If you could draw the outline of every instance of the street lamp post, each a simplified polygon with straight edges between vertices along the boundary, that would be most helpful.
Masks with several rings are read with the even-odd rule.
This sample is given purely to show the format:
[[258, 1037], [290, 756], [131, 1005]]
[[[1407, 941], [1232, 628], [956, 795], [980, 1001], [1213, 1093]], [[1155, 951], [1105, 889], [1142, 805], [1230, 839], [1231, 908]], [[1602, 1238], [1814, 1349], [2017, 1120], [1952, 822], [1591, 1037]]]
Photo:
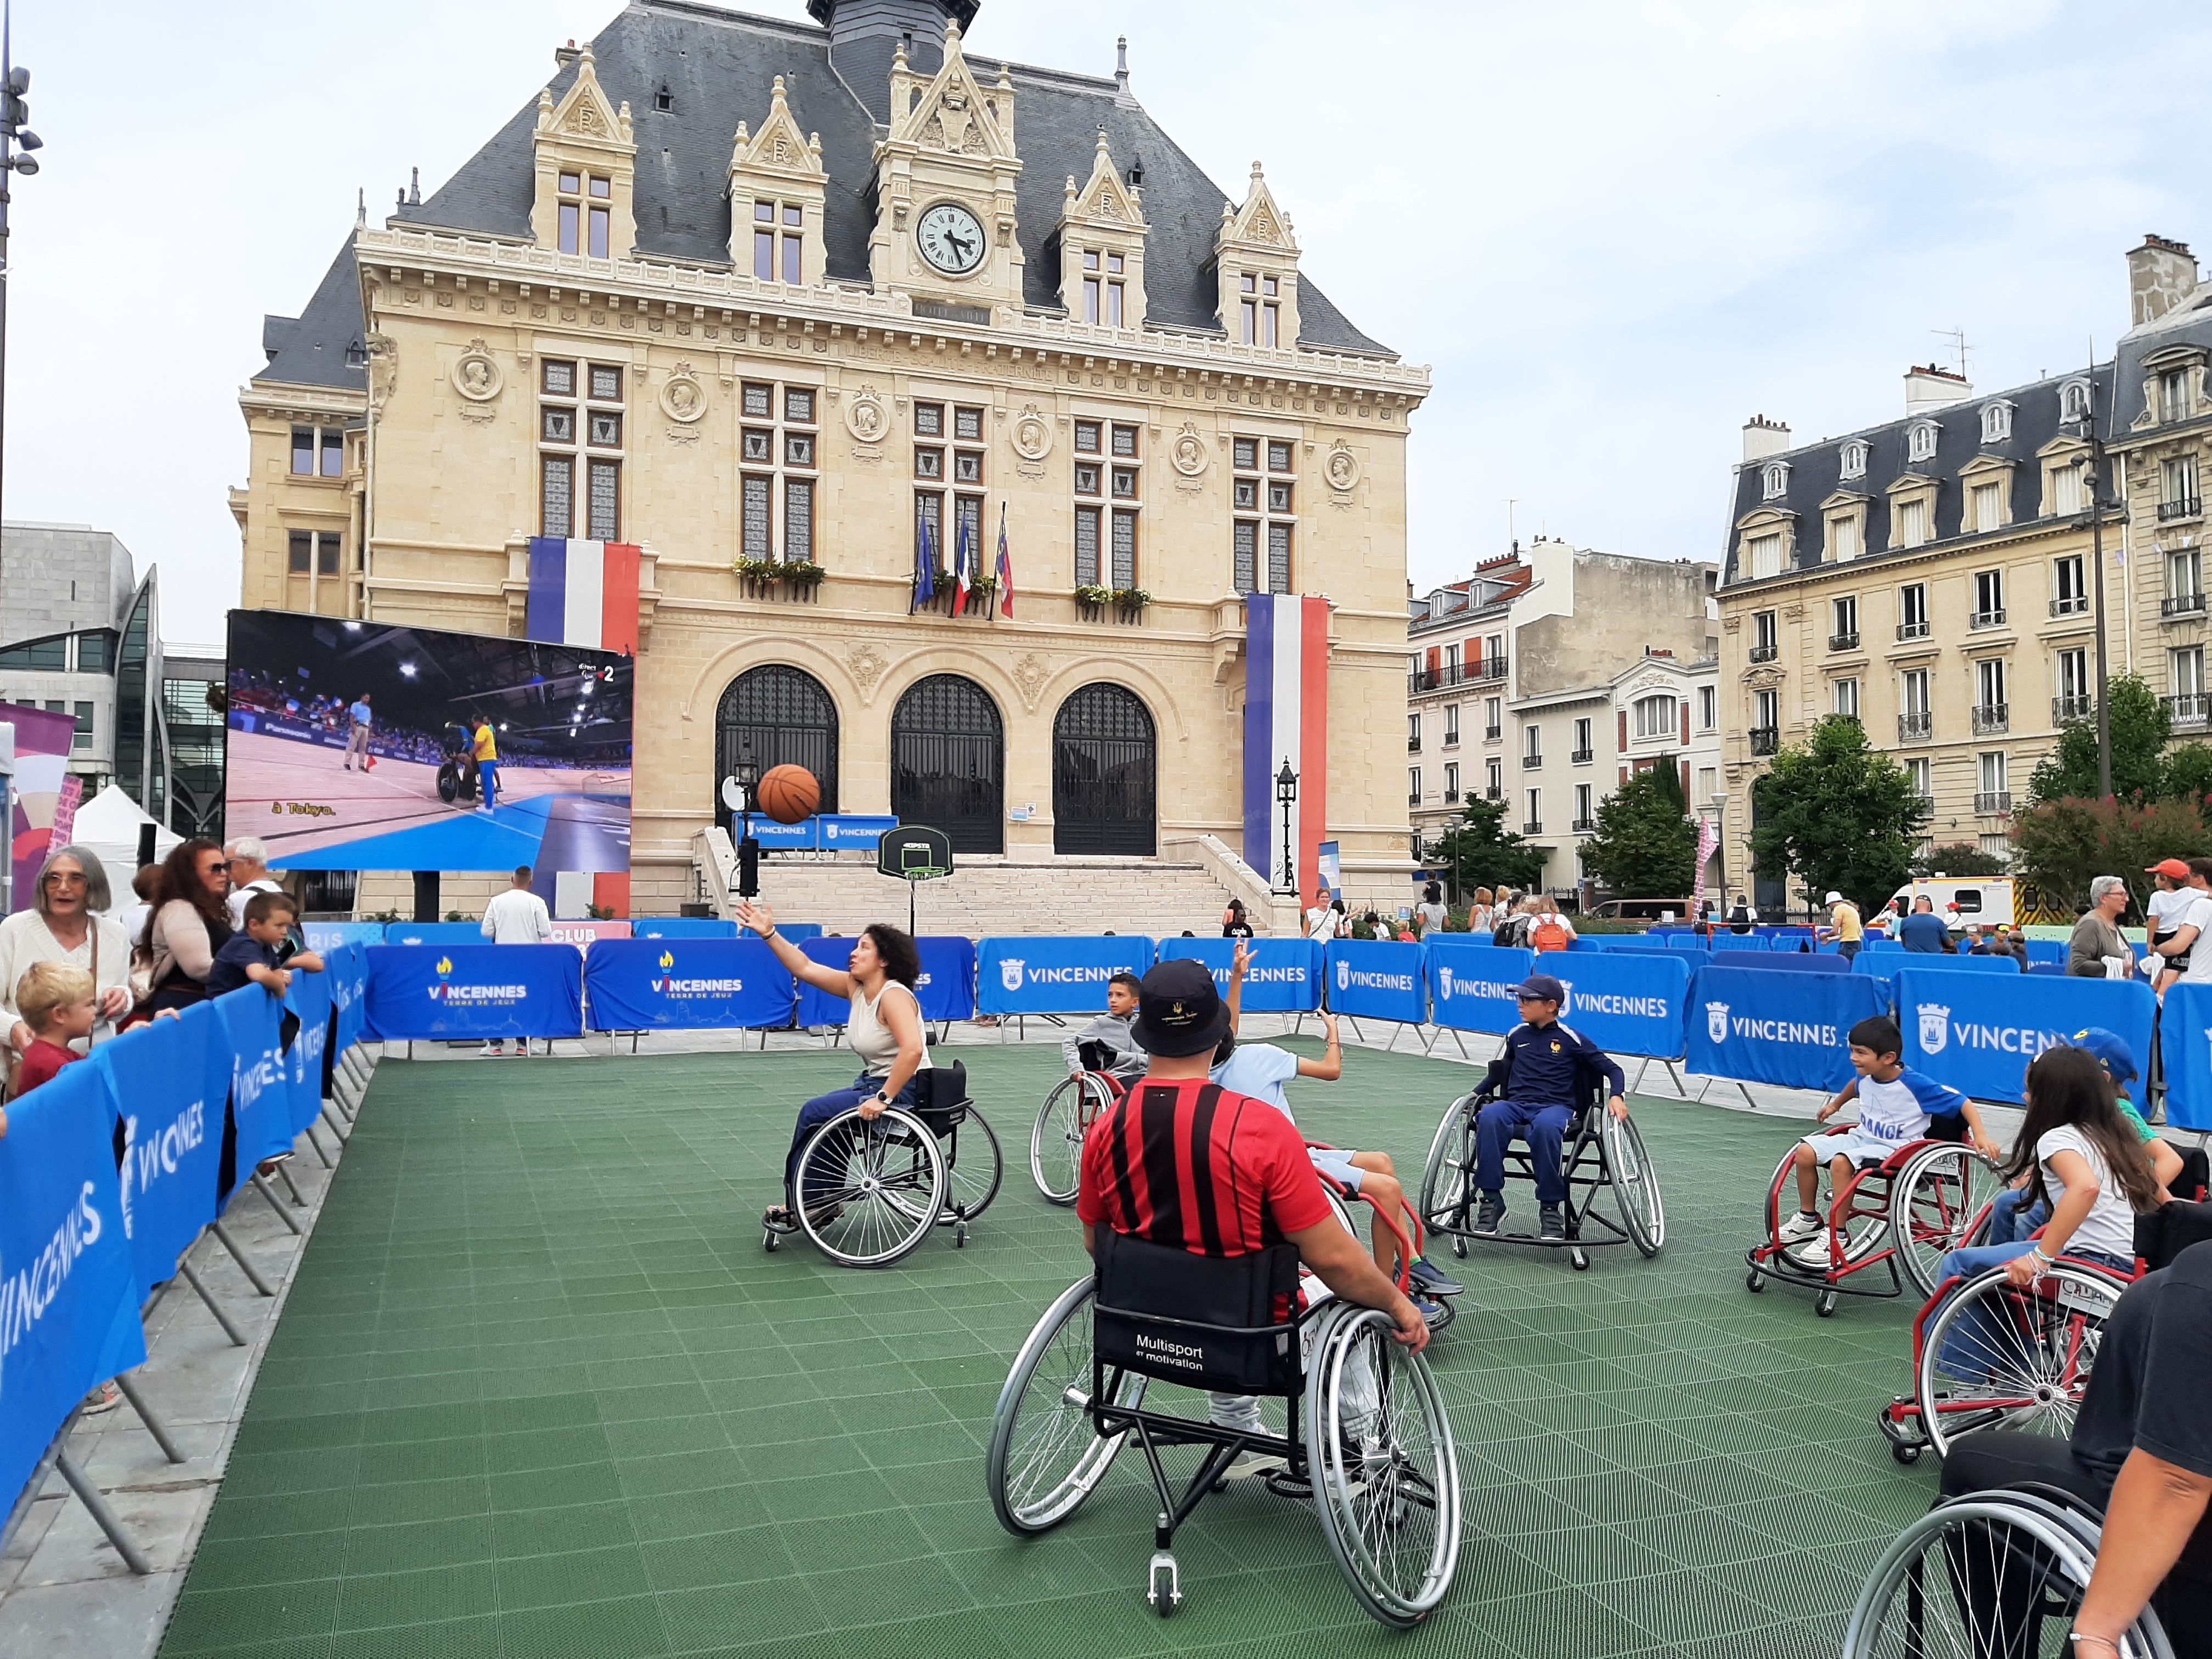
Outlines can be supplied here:
[[1275, 781], [1277, 799], [1283, 810], [1283, 891], [1296, 896], [1298, 891], [1291, 837], [1291, 810], [1297, 796], [1298, 777], [1285, 757]]
[[0, 0], [0, 453], [4, 451], [6, 307], [8, 283], [8, 208], [12, 200], [9, 174], [34, 175], [40, 166], [31, 152], [43, 148], [43, 141], [27, 127], [28, 111], [26, 98], [30, 83], [30, 71], [12, 63], [12, 7]]
[[2090, 516], [2094, 569], [2094, 640], [2097, 688], [2096, 716], [2100, 799], [2109, 798], [2113, 793], [2112, 775], [2106, 584], [2102, 537], [2104, 447], [2099, 432], [2094, 399], [2094, 364], [2083, 392], [2082, 423], [2089, 446], [2085, 495]]

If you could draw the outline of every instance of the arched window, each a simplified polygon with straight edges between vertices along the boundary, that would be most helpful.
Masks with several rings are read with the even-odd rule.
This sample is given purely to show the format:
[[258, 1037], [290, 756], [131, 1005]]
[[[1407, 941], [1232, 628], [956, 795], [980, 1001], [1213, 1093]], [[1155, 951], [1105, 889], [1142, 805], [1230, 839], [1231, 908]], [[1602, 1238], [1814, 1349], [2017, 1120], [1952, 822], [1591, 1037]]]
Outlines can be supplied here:
[[947, 834], [955, 854], [996, 854], [1004, 851], [1004, 730], [997, 706], [981, 686], [961, 676], [943, 674], [924, 677], [901, 696], [891, 718], [891, 810], [903, 823], [932, 826]]
[[1863, 478], [1867, 470], [1869, 447], [1864, 441], [1852, 440], [1843, 444], [1840, 453], [1840, 477], [1846, 480]]
[[1679, 733], [1680, 719], [1678, 701], [1673, 695], [1659, 694], [1639, 698], [1632, 704], [1634, 736], [1638, 738], [1662, 738]]
[[1940, 428], [1934, 421], [1923, 421], [1914, 423], [1908, 430], [1908, 460], [1917, 463], [1932, 459], [1936, 454]]
[[1786, 462], [1771, 462], [1764, 468], [1763, 489], [1764, 498], [1770, 501], [1778, 499], [1785, 495], [1789, 487], [1790, 466]]
[[2089, 419], [2093, 405], [2090, 385], [2086, 380], [2068, 380], [2061, 388], [2061, 421], [2067, 423], [2077, 423]]
[[1157, 851], [1156, 814], [1157, 739], [1154, 720], [1143, 702], [1126, 687], [1096, 682], [1077, 690], [1061, 704], [1054, 721], [1053, 769], [1054, 851], [1068, 854], [1150, 856]]
[[783, 763], [799, 765], [815, 775], [821, 789], [820, 812], [826, 814], [838, 811], [839, 720], [834, 700], [821, 683], [802, 670], [785, 665], [765, 665], [742, 673], [724, 692], [717, 710], [717, 774], [713, 784], [723, 823], [730, 823], [730, 814], [719, 805], [720, 781], [736, 775], [741, 764], [750, 763], [761, 774]]
[[2011, 436], [2014, 404], [2008, 401], [1999, 400], [1985, 405], [1982, 410], [1982, 441], [1985, 445], [2007, 441]]

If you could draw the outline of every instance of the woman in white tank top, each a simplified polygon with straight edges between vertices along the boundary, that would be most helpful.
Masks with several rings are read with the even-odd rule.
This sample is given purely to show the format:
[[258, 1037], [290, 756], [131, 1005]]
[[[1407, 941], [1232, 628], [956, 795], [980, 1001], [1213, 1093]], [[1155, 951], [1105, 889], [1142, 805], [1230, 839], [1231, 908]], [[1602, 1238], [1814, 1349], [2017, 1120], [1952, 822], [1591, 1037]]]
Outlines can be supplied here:
[[740, 902], [735, 913], [741, 924], [757, 933], [796, 978], [836, 997], [850, 1000], [847, 1039], [863, 1063], [854, 1085], [810, 1099], [800, 1109], [787, 1155], [785, 1174], [786, 1202], [768, 1211], [764, 1224], [780, 1228], [793, 1225], [791, 1185], [798, 1159], [807, 1141], [822, 1124], [856, 1107], [864, 1118], [873, 1119], [890, 1106], [915, 1104], [917, 1079], [931, 1066], [918, 1000], [913, 988], [921, 971], [919, 950], [911, 936], [885, 923], [871, 923], [854, 943], [845, 971], [813, 962], [777, 931], [771, 906]]

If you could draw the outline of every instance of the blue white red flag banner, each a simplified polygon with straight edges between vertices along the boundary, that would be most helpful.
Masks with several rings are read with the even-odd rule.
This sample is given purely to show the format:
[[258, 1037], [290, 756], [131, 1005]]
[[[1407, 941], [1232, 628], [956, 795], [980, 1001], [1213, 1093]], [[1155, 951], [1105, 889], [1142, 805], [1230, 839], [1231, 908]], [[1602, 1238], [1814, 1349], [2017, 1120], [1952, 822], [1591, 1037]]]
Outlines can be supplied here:
[[916, 610], [932, 602], [935, 596], [936, 552], [929, 520], [917, 508], [916, 568], [914, 595], [910, 609]]
[[531, 538], [526, 635], [532, 640], [614, 651], [634, 656], [637, 652], [641, 551], [635, 544], [548, 538]]
[[1279, 885], [1282, 879], [1282, 808], [1276, 798], [1276, 777], [1285, 762], [1297, 776], [1297, 798], [1289, 809], [1290, 834], [1302, 902], [1312, 903], [1319, 879], [1319, 848], [1328, 828], [1328, 601], [1317, 597], [1257, 594], [1245, 596], [1248, 636], [1243, 738], [1243, 855], [1247, 863]]
[[996, 572], [1000, 592], [1000, 609], [1001, 616], [1012, 619], [1014, 615], [1014, 585], [1007, 535], [1006, 504], [1002, 501], [1001, 523], [997, 545]]
[[971, 589], [975, 551], [972, 544], [967, 516], [962, 513], [957, 531], [954, 570], [957, 595], [957, 611], [961, 614], [966, 614]]

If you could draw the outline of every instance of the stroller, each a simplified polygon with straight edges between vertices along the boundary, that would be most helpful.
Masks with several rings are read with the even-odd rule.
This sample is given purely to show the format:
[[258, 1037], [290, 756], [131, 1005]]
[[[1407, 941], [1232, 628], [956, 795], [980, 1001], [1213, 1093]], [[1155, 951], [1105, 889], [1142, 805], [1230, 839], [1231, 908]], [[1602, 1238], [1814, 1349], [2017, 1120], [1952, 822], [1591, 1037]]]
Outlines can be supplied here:
[[477, 769], [472, 756], [472, 744], [468, 728], [459, 722], [448, 722], [441, 732], [441, 760], [435, 782], [440, 800], [450, 805], [459, 800], [475, 801], [478, 794]]

